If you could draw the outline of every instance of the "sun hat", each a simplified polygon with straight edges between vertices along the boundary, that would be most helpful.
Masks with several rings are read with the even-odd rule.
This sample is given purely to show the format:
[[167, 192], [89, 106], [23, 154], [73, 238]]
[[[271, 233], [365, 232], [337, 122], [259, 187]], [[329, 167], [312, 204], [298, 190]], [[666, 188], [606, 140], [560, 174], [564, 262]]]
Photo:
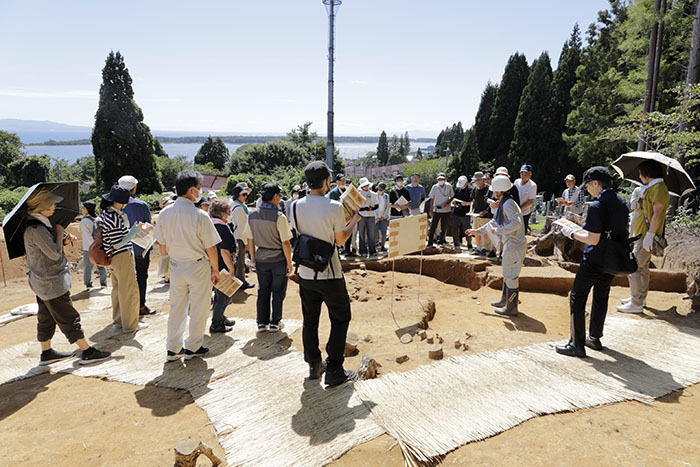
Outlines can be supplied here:
[[63, 201], [63, 197], [56, 195], [46, 189], [42, 189], [34, 194], [27, 200], [27, 206], [28, 204], [30, 214], [37, 214], [45, 210], [50, 209], [52, 205]]
[[117, 184], [125, 187], [130, 190], [132, 190], [137, 186], [138, 182], [138, 180], [134, 177], [130, 175], [126, 175], [119, 178], [119, 179]]
[[109, 193], [103, 195], [102, 198], [109, 202], [116, 203], [124, 204], [128, 203], [131, 195], [130, 191], [127, 187], [120, 185], [115, 185], [111, 187], [111, 188]]
[[495, 178], [494, 177], [491, 187], [492, 192], [506, 192], [511, 189], [513, 185], [511, 181], [506, 177], [500, 176]]
[[499, 166], [495, 172], [494, 177], [497, 176], [503, 175], [504, 176], [510, 177], [509, 173], [507, 168], [503, 166], [500, 167]]
[[487, 179], [486, 178], [486, 177], [482, 171], [478, 171], [476, 172], [475, 172], [472, 178], [472, 181], [481, 180]]
[[371, 182], [366, 177], [362, 177], [359, 181], [358, 186], [361, 188], [365, 186], [371, 185]]

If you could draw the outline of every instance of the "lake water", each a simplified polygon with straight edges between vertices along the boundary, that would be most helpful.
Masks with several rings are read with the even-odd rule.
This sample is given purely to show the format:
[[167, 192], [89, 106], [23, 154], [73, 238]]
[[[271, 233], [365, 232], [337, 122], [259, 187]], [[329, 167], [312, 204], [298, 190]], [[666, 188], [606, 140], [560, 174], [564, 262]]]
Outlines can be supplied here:
[[[70, 163], [74, 162], [79, 158], [92, 154], [92, 145], [78, 145], [52, 146], [42, 145], [40, 146], [27, 146], [24, 149], [28, 155], [41, 155], [46, 154], [57, 159], [64, 159]], [[348, 159], [353, 159], [364, 156], [371, 151], [376, 151], [377, 146], [376, 143], [336, 143], [336, 148], [340, 153], [341, 157]], [[192, 160], [201, 146], [200, 143], [183, 144], [175, 143], [162, 145], [166, 153], [171, 157], [182, 155]], [[423, 153], [430, 143], [414, 143], [410, 146], [413, 152], [420, 146]], [[238, 147], [243, 146], [240, 144], [231, 144], [225, 143], [232, 155]]]

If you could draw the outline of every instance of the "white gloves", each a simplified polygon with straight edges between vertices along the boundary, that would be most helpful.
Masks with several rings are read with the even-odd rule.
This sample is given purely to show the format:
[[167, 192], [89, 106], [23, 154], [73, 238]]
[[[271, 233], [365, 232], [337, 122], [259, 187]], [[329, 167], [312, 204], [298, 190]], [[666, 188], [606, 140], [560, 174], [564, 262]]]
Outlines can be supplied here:
[[566, 225], [561, 227], [561, 233], [568, 238], [573, 240], [573, 234], [584, 229], [580, 228], [582, 227], [575, 226], [577, 227]]
[[648, 251], [649, 252], [651, 252], [653, 248], [653, 243], [655, 234], [652, 232], [647, 232], [642, 241], [642, 248]]

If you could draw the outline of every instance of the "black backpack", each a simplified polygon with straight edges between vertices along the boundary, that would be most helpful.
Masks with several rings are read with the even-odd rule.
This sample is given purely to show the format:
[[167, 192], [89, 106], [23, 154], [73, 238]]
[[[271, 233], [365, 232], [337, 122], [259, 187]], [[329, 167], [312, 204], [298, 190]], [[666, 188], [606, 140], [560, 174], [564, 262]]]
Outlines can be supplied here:
[[[314, 280], [316, 280], [319, 272], [323, 271], [330, 266], [333, 277], [335, 277], [332, 262], [332, 256], [338, 252], [333, 244], [327, 242], [306, 234], [300, 234], [295, 244], [292, 258], [296, 265], [295, 274], [298, 270], [299, 264], [308, 267], [315, 271]], [[292, 207], [295, 225], [298, 231], [300, 231], [296, 210], [296, 200]]]

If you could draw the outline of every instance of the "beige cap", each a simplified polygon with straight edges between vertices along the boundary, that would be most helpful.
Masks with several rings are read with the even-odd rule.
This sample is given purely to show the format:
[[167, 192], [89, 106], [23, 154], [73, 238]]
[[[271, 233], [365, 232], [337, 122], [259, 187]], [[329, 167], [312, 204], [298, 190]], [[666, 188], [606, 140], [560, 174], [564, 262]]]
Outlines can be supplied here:
[[568, 174], [565, 178], [564, 180], [566, 181], [568, 180], [575, 181], [576, 179], [574, 175], [570, 174]]

